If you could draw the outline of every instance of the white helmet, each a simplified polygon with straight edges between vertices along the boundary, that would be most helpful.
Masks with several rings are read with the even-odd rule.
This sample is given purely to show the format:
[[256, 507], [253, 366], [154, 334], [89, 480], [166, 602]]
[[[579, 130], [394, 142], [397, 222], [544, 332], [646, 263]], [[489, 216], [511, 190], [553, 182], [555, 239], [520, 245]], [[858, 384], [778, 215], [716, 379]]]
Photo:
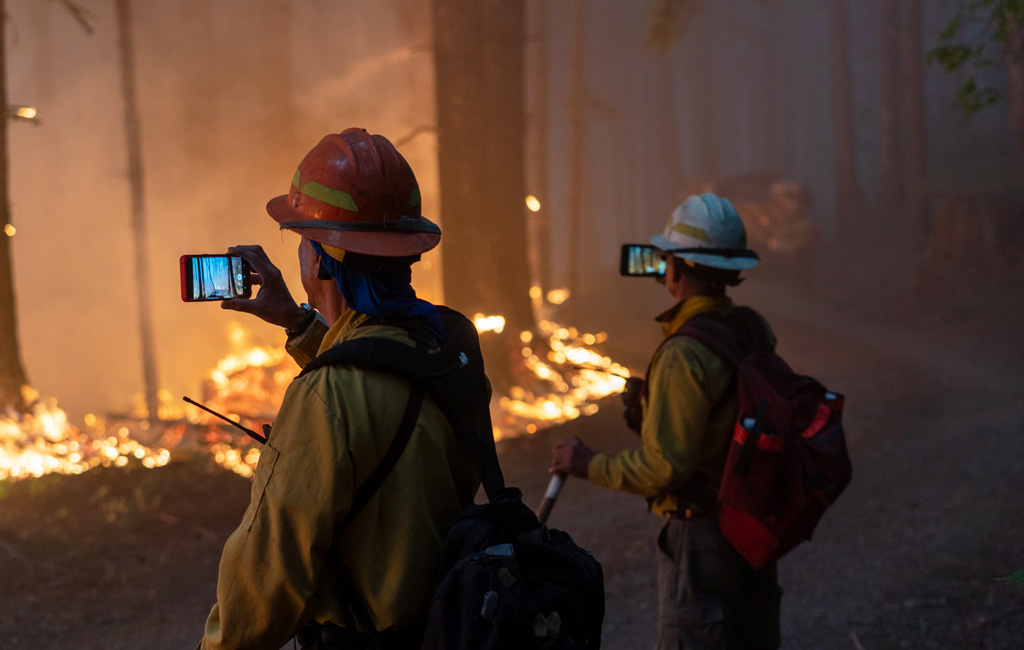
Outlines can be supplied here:
[[651, 243], [662, 251], [704, 266], [725, 270], [736, 271], [752, 268], [758, 264], [759, 258], [757, 254], [746, 247], [746, 231], [742, 220], [730, 202], [726, 199], [710, 193], [690, 196], [674, 210], [663, 233], [650, 238]]

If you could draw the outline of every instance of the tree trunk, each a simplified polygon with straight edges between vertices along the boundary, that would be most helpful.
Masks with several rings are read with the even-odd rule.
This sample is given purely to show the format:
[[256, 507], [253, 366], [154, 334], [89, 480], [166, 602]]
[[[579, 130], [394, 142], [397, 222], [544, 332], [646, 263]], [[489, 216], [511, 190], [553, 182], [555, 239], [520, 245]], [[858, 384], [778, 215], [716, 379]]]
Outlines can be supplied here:
[[532, 90], [530, 117], [528, 121], [528, 140], [530, 152], [527, 178], [530, 191], [539, 199], [540, 209], [528, 215], [529, 249], [531, 255], [532, 283], [546, 291], [552, 289], [550, 245], [550, 222], [548, 214], [551, 198], [548, 185], [548, 123], [549, 95], [548, 91], [547, 0], [534, 0], [528, 7], [531, 49], [529, 82]]
[[585, 107], [586, 79], [586, 65], [585, 16], [583, 0], [573, 0], [572, 4], [570, 89], [569, 108], [569, 147], [568, 212], [568, 265], [567, 286], [571, 294], [576, 294], [579, 289], [579, 283], [583, 229], [582, 224], [584, 171], [586, 138]]
[[517, 333], [534, 328], [529, 295], [530, 282], [526, 244], [524, 139], [525, 127], [523, 82], [525, 17], [524, 4], [499, 0], [436, 0], [434, 7], [435, 58], [437, 85], [437, 119], [440, 185], [443, 220], [443, 272], [446, 303], [467, 314], [502, 315], [506, 320], [508, 354], [488, 359], [491, 379], [499, 387], [510, 379], [511, 359], [521, 346]]
[[720, 172], [717, 131], [718, 121], [716, 117], [718, 109], [715, 102], [714, 88], [721, 82], [715, 78], [712, 70], [713, 54], [716, 48], [706, 30], [693, 33], [699, 45], [698, 52], [692, 72], [691, 92], [694, 99], [693, 123], [694, 143], [696, 154], [696, 175], [704, 180], [716, 180]]
[[148, 243], [144, 196], [144, 179], [141, 136], [135, 80], [135, 70], [131, 22], [131, 0], [117, 0], [117, 10], [121, 75], [123, 94], [125, 129], [131, 204], [139, 326], [147, 416], [151, 421], [159, 418], [157, 391], [158, 387], [156, 363], [153, 339], [152, 314], [150, 295]]
[[916, 246], [926, 234], [928, 201], [927, 189], [925, 84], [924, 79], [924, 54], [922, 42], [922, 21], [921, 0], [903, 0], [903, 17], [902, 61], [903, 69], [904, 113], [905, 142], [904, 161], [907, 220], [912, 244]]
[[902, 231], [905, 221], [901, 218], [904, 211], [902, 191], [903, 178], [900, 151], [899, 131], [900, 67], [900, 28], [898, 0], [882, 0], [881, 23], [882, 55], [880, 77], [879, 113], [880, 125], [880, 183], [882, 204], [880, 212], [886, 220], [885, 224], [890, 230], [897, 225]]
[[668, 215], [683, 198], [679, 196], [683, 186], [683, 172], [680, 160], [679, 133], [677, 118], [677, 106], [675, 98], [674, 67], [672, 57], [675, 49], [670, 47], [653, 62], [654, 70], [653, 107], [654, 117], [657, 127], [653, 135], [657, 140], [655, 144], [657, 155], [657, 172], [661, 177], [657, 203], [661, 205], [661, 212]]
[[862, 199], [856, 164], [855, 131], [852, 104], [852, 89], [849, 56], [849, 35], [845, 0], [832, 0], [831, 33], [832, 56], [831, 61], [833, 85], [832, 98], [835, 135], [835, 165], [839, 227], [840, 237], [849, 236], [862, 208]]
[[4, 110], [0, 123], [0, 229], [0, 284], [0, 409], [7, 407], [24, 408], [22, 387], [27, 384], [27, 377], [22, 362], [17, 330], [17, 318], [10, 236], [11, 218], [9, 191], [9, 180], [7, 92], [5, 35], [6, 31], [6, 9], [4, 0], [0, 0], [0, 106]]

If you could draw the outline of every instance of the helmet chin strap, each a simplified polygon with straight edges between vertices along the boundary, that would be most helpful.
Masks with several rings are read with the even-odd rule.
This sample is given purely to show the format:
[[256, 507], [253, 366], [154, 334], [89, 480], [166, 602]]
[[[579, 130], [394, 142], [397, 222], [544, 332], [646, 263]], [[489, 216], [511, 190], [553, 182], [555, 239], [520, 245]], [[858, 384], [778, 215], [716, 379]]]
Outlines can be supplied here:
[[317, 278], [321, 280], [333, 280], [333, 278], [324, 266], [322, 257], [318, 262]]

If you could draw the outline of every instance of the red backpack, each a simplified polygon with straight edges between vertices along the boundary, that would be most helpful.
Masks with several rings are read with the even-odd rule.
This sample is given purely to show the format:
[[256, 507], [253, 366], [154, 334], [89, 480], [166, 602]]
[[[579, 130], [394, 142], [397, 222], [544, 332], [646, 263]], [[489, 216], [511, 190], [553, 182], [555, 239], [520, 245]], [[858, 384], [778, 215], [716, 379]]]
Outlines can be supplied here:
[[760, 317], [750, 308], [740, 307], [735, 310], [735, 320], [716, 313], [701, 314], [687, 321], [676, 334], [698, 340], [736, 368], [737, 418], [716, 503], [720, 530], [733, 547], [755, 568], [761, 568], [786, 554], [802, 541], [808, 540], [823, 514], [849, 484], [852, 470], [842, 423], [843, 396], [829, 391], [813, 378], [796, 374], [775, 352]]

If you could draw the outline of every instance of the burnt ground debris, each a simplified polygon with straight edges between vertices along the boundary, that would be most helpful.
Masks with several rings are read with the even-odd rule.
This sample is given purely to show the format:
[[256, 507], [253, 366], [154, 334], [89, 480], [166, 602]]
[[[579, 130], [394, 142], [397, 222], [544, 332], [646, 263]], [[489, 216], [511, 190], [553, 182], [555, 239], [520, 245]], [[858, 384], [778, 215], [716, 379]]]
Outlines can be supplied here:
[[[847, 422], [854, 465], [854, 481], [820, 525], [814, 539], [781, 560], [784, 649], [972, 648], [1009, 649], [1024, 645], [1024, 586], [997, 580], [1024, 567], [1024, 430], [1024, 345], [1012, 335], [1023, 330], [1010, 309], [996, 317], [916, 318], [896, 305], [886, 313], [852, 313], [841, 305], [806, 302], [769, 283], [741, 288], [740, 300], [764, 310], [780, 335], [780, 352], [798, 369], [847, 394]], [[1, 485], [0, 510], [0, 648], [12, 650], [70, 644], [83, 649], [139, 646], [157, 649], [193, 647], [213, 599], [220, 546], [239, 520], [248, 500], [249, 482], [197, 456], [157, 469], [98, 469], [79, 476], [53, 476]], [[651, 647], [657, 613], [655, 540], [661, 521], [645, 512], [641, 499], [569, 480], [548, 524], [567, 531], [602, 561], [606, 577], [607, 612], [603, 646], [612, 650]], [[547, 482], [545, 470], [553, 440], [576, 434], [598, 449], [613, 450], [636, 444], [636, 438], [623, 426], [618, 398], [608, 398], [596, 415], [499, 444], [508, 483], [522, 486], [528, 503], [538, 504]], [[619, 355], [642, 371], [651, 338], [644, 335], [620, 344]]]

